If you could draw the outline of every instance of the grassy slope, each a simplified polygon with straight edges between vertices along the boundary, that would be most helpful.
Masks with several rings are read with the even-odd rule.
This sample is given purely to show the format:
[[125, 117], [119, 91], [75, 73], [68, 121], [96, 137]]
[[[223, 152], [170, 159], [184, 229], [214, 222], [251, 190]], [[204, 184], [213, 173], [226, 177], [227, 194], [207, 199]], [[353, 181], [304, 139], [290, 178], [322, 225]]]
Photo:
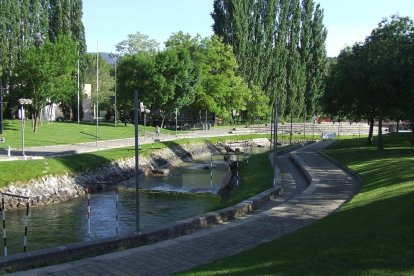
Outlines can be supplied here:
[[[44, 123], [37, 128], [37, 133], [33, 133], [31, 129], [31, 121], [27, 121], [25, 128], [25, 147], [54, 145], [59, 144], [68, 144], [86, 142], [92, 142], [96, 141], [96, 124], [92, 123], [80, 123], [82, 124], [63, 122], [53, 122], [48, 124]], [[113, 124], [101, 122], [99, 125], [99, 140], [108, 140], [134, 137], [134, 126], [130, 124], [125, 125], [119, 123], [116, 128]], [[4, 136], [7, 142], [0, 144], [0, 148], [6, 148], [10, 145], [11, 148], [21, 148], [21, 139], [22, 134], [21, 129], [21, 121], [17, 120], [6, 120], [4, 124]], [[154, 133], [154, 127], [146, 127], [146, 131], [152, 134]], [[143, 135], [143, 128], [141, 125], [140, 130], [140, 135]], [[167, 130], [163, 130], [163, 133], [168, 132]]]
[[357, 196], [335, 213], [312, 225], [286, 236], [230, 258], [226, 258], [184, 274], [191, 275], [264, 275], [391, 275], [414, 275], [414, 269], [414, 154], [409, 153], [409, 137], [404, 135], [385, 136], [386, 150], [378, 153], [374, 147], [364, 146], [365, 139], [343, 140], [337, 142], [325, 152], [359, 173], [363, 180], [363, 186]]

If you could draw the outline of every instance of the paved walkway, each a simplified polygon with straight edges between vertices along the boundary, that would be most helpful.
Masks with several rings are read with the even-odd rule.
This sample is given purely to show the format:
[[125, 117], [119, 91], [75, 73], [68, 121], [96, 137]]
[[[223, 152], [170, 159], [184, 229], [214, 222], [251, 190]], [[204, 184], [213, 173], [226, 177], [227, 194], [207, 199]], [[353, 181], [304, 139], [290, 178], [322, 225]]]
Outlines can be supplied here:
[[187, 235], [154, 244], [72, 262], [18, 273], [13, 275], [167, 275], [192, 268], [228, 256], [253, 248], [262, 243], [275, 239], [312, 223], [326, 216], [335, 210], [355, 193], [359, 183], [339, 168], [318, 154], [317, 151], [327, 146], [329, 142], [319, 142], [297, 151], [296, 157], [300, 158], [306, 165], [307, 172], [313, 178], [308, 188], [308, 181], [287, 156], [278, 157], [278, 161], [282, 174], [282, 184], [285, 188], [285, 193], [280, 197], [273, 200], [266, 204], [261, 209], [246, 217], [237, 219], [229, 223], [219, 225]]
[[[135, 145], [135, 138], [124, 138], [126, 139], [107, 140], [72, 144], [32, 147], [25, 147], [25, 153], [27, 159], [35, 159], [83, 153], [91, 152], [108, 149], [115, 148], [127, 147]], [[228, 136], [249, 133], [258, 133], [256, 129], [248, 128], [242, 128], [238, 131], [234, 132], [231, 128], [214, 128], [210, 130], [203, 130], [193, 131], [177, 135], [161, 133], [160, 138], [159, 136], [160, 141], [169, 141], [182, 138], [198, 138], [207, 137]], [[7, 149], [0, 147], [0, 161], [6, 161], [19, 160], [23, 159], [22, 150], [20, 149], [10, 149], [10, 157]], [[154, 133], [147, 132], [146, 137], [140, 137], [140, 144], [145, 144], [154, 142]]]

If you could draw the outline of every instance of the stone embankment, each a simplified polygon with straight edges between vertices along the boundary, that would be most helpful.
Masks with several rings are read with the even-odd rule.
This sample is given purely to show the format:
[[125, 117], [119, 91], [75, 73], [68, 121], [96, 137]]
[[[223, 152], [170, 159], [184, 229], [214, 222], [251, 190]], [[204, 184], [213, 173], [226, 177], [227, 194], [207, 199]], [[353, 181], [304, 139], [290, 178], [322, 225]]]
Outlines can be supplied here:
[[[93, 192], [109, 189], [118, 183], [134, 176], [135, 170], [135, 160], [133, 157], [114, 161], [106, 165], [94, 170], [90, 170], [77, 173], [70, 173], [62, 175], [53, 175], [45, 176], [39, 179], [33, 179], [26, 183], [11, 183], [6, 187], [0, 190], [2, 192], [29, 197], [30, 206], [37, 206], [57, 203], [85, 195], [88, 189]], [[161, 167], [168, 167], [179, 162], [187, 162], [192, 160], [192, 158], [199, 157], [203, 155], [214, 154], [226, 151], [226, 145], [220, 144], [189, 144], [182, 146], [177, 146], [169, 148], [154, 150], [150, 157], [140, 156], [140, 173], [149, 174], [153, 171]], [[15, 197], [5, 196], [5, 208], [10, 209], [23, 208], [26, 204], [24, 199]]]

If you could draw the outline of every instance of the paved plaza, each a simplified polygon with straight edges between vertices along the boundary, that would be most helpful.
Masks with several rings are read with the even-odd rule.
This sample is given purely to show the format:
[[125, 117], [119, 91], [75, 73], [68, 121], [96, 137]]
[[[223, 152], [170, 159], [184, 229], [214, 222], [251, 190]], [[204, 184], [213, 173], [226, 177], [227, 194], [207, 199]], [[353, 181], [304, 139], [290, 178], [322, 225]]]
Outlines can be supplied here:
[[[168, 275], [173, 273], [190, 269], [252, 248], [258, 245], [278, 238], [321, 219], [337, 209], [346, 201], [350, 199], [359, 187], [359, 182], [350, 175], [317, 152], [330, 144], [329, 140], [312, 144], [297, 151], [291, 155], [278, 156], [278, 165], [281, 171], [281, 184], [285, 190], [282, 196], [275, 198], [248, 216], [237, 219], [173, 239], [122, 251], [80, 260], [58, 265], [20, 272], [12, 275]], [[297, 166], [291, 159], [302, 165]], [[304, 175], [303, 169], [307, 170]]]

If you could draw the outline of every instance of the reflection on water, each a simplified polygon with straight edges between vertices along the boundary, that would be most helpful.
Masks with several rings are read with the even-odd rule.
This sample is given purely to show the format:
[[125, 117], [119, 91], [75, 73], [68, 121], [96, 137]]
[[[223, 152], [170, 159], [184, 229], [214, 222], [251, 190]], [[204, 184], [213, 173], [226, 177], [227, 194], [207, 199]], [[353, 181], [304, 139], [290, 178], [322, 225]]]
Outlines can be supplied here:
[[[214, 193], [220, 188], [228, 171], [228, 166], [222, 161], [222, 157], [216, 156], [213, 161], [213, 173], [211, 178], [210, 170], [205, 168], [210, 166], [210, 157], [191, 163], [186, 163], [171, 169], [169, 176], [147, 176], [139, 181], [141, 188], [147, 190], [140, 193], [140, 229], [144, 232], [157, 228], [165, 224], [206, 212], [219, 204], [220, 200]], [[92, 240], [116, 235], [116, 203], [115, 190], [91, 195], [91, 234], [88, 234], [87, 207], [87, 198], [84, 197], [53, 205], [43, 206], [30, 209], [28, 233], [28, 251], [78, 242]], [[133, 179], [119, 184], [119, 234], [134, 233], [136, 228], [136, 196]], [[23, 252], [23, 242], [25, 210], [6, 211], [7, 245], [9, 255]], [[167, 193], [159, 191], [169, 191]]]

